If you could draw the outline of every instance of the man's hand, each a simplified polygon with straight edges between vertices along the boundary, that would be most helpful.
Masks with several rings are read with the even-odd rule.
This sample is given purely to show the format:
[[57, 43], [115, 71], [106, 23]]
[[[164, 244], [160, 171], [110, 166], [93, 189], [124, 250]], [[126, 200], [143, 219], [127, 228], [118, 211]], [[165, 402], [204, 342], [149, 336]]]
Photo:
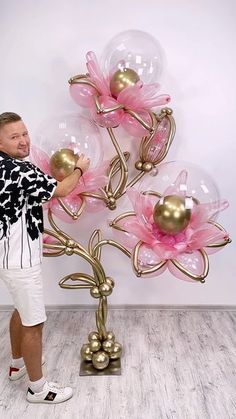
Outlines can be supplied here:
[[75, 167], [77, 167], [81, 169], [82, 170], [74, 170], [70, 175], [65, 178], [60, 182], [58, 182], [53, 196], [56, 197], [64, 197], [71, 193], [76, 186], [81, 176], [88, 168], [90, 163], [90, 159], [85, 157], [84, 154], [81, 154], [78, 159]]

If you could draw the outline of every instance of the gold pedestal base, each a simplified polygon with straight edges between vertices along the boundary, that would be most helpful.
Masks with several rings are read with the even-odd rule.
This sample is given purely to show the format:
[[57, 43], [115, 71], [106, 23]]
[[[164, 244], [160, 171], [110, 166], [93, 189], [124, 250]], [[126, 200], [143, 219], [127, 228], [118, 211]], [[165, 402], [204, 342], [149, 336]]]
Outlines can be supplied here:
[[105, 368], [106, 369], [100, 370], [96, 369], [91, 362], [87, 361], [82, 361], [80, 365], [80, 371], [79, 375], [82, 376], [89, 376], [94, 375], [98, 376], [107, 375], [121, 375], [121, 361], [122, 360], [118, 359], [113, 361], [110, 361], [109, 365]]

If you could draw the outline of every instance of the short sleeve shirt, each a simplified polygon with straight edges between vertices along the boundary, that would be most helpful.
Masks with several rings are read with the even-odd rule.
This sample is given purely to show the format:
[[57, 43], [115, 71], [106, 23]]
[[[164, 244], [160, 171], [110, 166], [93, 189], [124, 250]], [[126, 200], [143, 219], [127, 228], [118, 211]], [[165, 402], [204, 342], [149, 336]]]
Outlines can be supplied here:
[[42, 262], [42, 248], [43, 216], [42, 203], [49, 200], [53, 195], [58, 182], [55, 179], [44, 173], [32, 163], [12, 158], [3, 152], [0, 152], [0, 268], [7, 269], [32, 267]]

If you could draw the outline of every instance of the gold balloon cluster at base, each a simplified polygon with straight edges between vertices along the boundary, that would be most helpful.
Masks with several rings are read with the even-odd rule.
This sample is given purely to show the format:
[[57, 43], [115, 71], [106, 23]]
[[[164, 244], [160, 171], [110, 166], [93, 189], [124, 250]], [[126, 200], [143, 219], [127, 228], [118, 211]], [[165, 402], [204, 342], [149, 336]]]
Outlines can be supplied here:
[[81, 349], [81, 354], [82, 360], [86, 361], [91, 362], [96, 369], [101, 370], [105, 369], [109, 364], [110, 361], [119, 359], [121, 357], [122, 349], [121, 344], [115, 341], [115, 336], [112, 331], [108, 331], [106, 337], [104, 338], [101, 337], [98, 332], [94, 331], [88, 334], [88, 343], [84, 344]]

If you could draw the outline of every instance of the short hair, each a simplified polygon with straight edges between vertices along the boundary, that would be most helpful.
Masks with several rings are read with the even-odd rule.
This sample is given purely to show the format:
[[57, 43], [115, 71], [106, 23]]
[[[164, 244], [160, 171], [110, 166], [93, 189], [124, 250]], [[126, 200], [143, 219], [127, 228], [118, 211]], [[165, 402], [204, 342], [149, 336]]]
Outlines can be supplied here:
[[19, 115], [13, 112], [5, 112], [1, 114], [0, 115], [0, 129], [4, 127], [6, 124], [14, 122], [21, 121], [22, 119]]

